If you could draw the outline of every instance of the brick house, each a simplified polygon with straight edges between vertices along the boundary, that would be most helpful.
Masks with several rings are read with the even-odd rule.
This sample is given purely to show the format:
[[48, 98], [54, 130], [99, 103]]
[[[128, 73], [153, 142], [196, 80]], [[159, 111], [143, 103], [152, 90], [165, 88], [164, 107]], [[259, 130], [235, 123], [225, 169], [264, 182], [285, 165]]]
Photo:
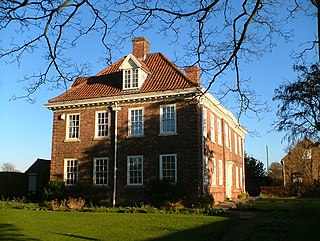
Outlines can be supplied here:
[[305, 139], [298, 141], [296, 145], [292, 148], [284, 158], [282, 158], [281, 162], [283, 166], [284, 174], [284, 185], [288, 186], [294, 183], [300, 183], [313, 184], [311, 183], [320, 184], [320, 149], [319, 145], [310, 140], [306, 138]]
[[148, 201], [145, 188], [152, 179], [166, 179], [175, 184], [179, 184], [185, 194], [185, 205], [192, 205], [204, 194], [211, 194], [216, 202], [222, 201], [227, 198], [236, 199], [237, 195], [244, 192], [243, 138], [247, 132], [237, 121], [233, 114], [225, 108], [209, 93], [200, 85], [200, 70], [197, 66], [186, 67], [184, 73], [161, 53], [149, 53], [150, 44], [145, 37], [133, 38], [133, 53], [123, 57], [94, 76], [76, 78], [70, 90], [50, 100], [46, 107], [53, 111], [53, 128], [52, 155], [50, 179], [63, 179], [67, 186], [75, 186], [81, 183], [87, 183], [86, 187], [114, 205], [131, 204]]

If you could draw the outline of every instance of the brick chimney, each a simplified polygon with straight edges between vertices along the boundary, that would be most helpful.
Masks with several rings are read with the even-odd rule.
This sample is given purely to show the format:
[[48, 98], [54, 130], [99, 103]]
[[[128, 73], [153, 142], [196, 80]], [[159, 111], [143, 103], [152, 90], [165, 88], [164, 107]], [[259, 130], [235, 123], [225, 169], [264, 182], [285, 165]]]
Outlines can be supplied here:
[[193, 82], [199, 86], [200, 86], [200, 70], [198, 66], [186, 66], [185, 69], [185, 73], [188, 78]]
[[148, 40], [144, 37], [137, 37], [132, 40], [133, 48], [133, 55], [140, 60], [144, 60], [144, 59], [149, 52], [150, 46], [150, 44]]

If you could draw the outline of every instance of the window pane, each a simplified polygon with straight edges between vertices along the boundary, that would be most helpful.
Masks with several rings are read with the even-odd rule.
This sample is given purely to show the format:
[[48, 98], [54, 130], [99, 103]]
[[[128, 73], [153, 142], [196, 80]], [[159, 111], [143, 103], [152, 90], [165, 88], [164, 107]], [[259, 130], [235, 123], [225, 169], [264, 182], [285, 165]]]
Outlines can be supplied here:
[[161, 163], [162, 179], [166, 179], [167, 180], [171, 183], [176, 183], [176, 156], [174, 155], [162, 155], [160, 161], [161, 159]]
[[166, 133], [172, 133], [176, 132], [176, 128], [175, 125], [176, 121], [175, 110], [175, 106], [166, 106], [162, 107], [162, 114], [161, 118], [162, 124], [161, 122], [162, 128], [161, 132]]
[[94, 166], [95, 174], [95, 178], [94, 183], [97, 185], [108, 185], [108, 160], [109, 159], [105, 158], [104, 158], [95, 159], [95, 164], [94, 162], [95, 168]]
[[66, 169], [66, 176], [65, 174], [66, 179], [65, 181], [66, 185], [72, 185], [76, 183], [77, 179], [78, 169], [77, 164], [78, 166], [77, 160], [67, 160], [65, 161]]
[[97, 128], [96, 134], [97, 132], [97, 137], [108, 137], [109, 135], [108, 126], [109, 128], [109, 114], [106, 110], [105, 112], [98, 112], [97, 115], [97, 119], [96, 124], [97, 122], [96, 130]]
[[131, 115], [130, 122], [129, 131], [129, 135], [143, 135], [143, 110], [141, 109], [133, 109], [135, 110], [130, 110], [130, 117]]
[[134, 88], [138, 87], [138, 69], [133, 69], [132, 72], [132, 87]]
[[128, 157], [128, 185], [142, 185], [143, 183], [143, 157], [139, 156], [137, 157]]
[[125, 81], [124, 79], [125, 83], [125, 88], [130, 88], [131, 86], [131, 70], [125, 70]]
[[80, 115], [78, 114], [74, 115], [68, 115], [68, 138], [71, 139], [78, 139], [79, 137], [79, 133]]

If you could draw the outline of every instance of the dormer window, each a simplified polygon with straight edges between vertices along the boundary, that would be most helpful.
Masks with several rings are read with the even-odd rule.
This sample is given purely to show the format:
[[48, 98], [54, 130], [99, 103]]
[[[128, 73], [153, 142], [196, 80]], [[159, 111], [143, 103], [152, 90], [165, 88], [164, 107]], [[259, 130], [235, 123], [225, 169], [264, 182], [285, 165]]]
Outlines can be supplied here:
[[138, 88], [138, 68], [134, 68], [136, 69], [130, 69], [124, 70], [124, 89]]
[[119, 68], [121, 70], [122, 70], [123, 75], [123, 79], [122, 86], [124, 90], [136, 89], [141, 87], [150, 72], [147, 69], [136, 57], [131, 54], [129, 54], [124, 60]]

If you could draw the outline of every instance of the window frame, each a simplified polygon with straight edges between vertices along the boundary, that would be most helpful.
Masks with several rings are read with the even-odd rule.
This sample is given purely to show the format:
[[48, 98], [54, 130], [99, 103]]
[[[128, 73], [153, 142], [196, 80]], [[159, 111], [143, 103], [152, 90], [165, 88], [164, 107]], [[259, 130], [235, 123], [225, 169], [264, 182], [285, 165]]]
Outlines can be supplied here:
[[217, 119], [217, 127], [218, 141], [218, 145], [222, 146], [223, 145], [222, 140], [222, 123], [221, 119]]
[[212, 186], [217, 186], [217, 177], [216, 164], [216, 160], [213, 156], [212, 161], [212, 173], [211, 180], [212, 178], [211, 183]]
[[139, 68], [128, 68], [123, 70], [123, 89], [126, 90], [135, 89], [139, 88]]
[[[144, 134], [144, 108], [142, 107], [138, 107], [136, 108], [129, 108], [128, 111], [128, 136], [130, 137], [143, 136]], [[134, 110], [141, 110], [142, 124], [141, 133], [137, 134], [132, 134], [132, 123], [136, 123], [134, 122], [132, 122], [131, 119], [132, 115], [132, 111], [136, 111]]]
[[223, 186], [223, 164], [222, 160], [218, 160], [218, 166], [219, 164], [218, 170], [219, 174], [218, 175], [218, 182], [219, 186]]
[[[166, 105], [161, 105], [160, 108], [160, 135], [172, 135], [177, 134], [177, 113], [176, 104], [170, 104]], [[164, 128], [163, 122], [166, 120], [172, 120], [168, 118], [163, 119], [163, 109], [165, 108], [169, 108], [173, 107], [174, 109], [174, 115], [173, 124], [174, 130], [172, 131], [165, 131], [163, 130]]]
[[[78, 181], [78, 175], [79, 171], [78, 164], [78, 160], [75, 158], [72, 158], [68, 159], [64, 159], [64, 182], [66, 186], [71, 186], [75, 185]], [[68, 166], [68, 162], [76, 162], [76, 165], [70, 166], [69, 168], [75, 168], [76, 166], [76, 171], [70, 172], [68, 172]], [[75, 178], [70, 178], [70, 180], [73, 180], [73, 183], [69, 183], [68, 180], [69, 180], [68, 175], [68, 173], [73, 174], [75, 174]]]
[[208, 134], [207, 121], [207, 109], [203, 107], [202, 110], [202, 136], [205, 138], [207, 138]]
[[241, 187], [239, 185], [239, 168], [237, 165], [235, 168], [235, 180], [236, 178], [235, 182], [236, 188], [237, 188]]
[[235, 154], [238, 155], [238, 137], [236, 132], [234, 132], [234, 146]]
[[241, 189], [243, 186], [243, 170], [241, 166], [239, 169], [239, 173], [240, 187]]
[[227, 147], [229, 150], [229, 127], [227, 123], [225, 121], [224, 126], [224, 137], [226, 149]]
[[215, 137], [215, 119], [213, 114], [211, 112], [210, 114], [210, 140], [214, 143], [216, 142]]
[[[106, 139], [110, 138], [110, 132], [111, 116], [111, 112], [107, 110], [103, 110], [99, 111], [96, 111], [95, 114], [95, 139]], [[107, 123], [101, 124], [99, 122], [99, 114], [101, 114], [103, 113], [107, 114]], [[103, 131], [107, 132], [107, 135], [101, 136], [99, 134], [99, 128], [100, 124], [102, 126], [106, 126], [106, 130]]]
[[[173, 157], [174, 159], [174, 182], [168, 181], [172, 184], [176, 184], [177, 182], [177, 154], [160, 154], [159, 159], [159, 167], [160, 173], [159, 177], [160, 175], [160, 180], [164, 180], [164, 178], [163, 171], [164, 173], [163, 166], [163, 158], [166, 157]], [[165, 179], [167, 179], [166, 177]]]
[[[142, 155], [136, 155], [134, 156], [127, 156], [127, 186], [143, 186], [143, 164], [144, 160]], [[141, 158], [141, 170], [132, 170], [130, 169], [131, 165], [131, 158]], [[131, 171], [135, 171], [140, 173], [141, 182], [133, 183], [131, 183]], [[135, 178], [134, 176], [133, 178]]]
[[[93, 169], [93, 184], [96, 186], [108, 186], [109, 182], [109, 157], [96, 157], [94, 158]], [[102, 160], [106, 162], [106, 170], [104, 171], [98, 171], [106, 175], [102, 178], [107, 181], [106, 182], [106, 183], [101, 184], [97, 184], [97, 162], [98, 160]]]
[[[65, 139], [69, 141], [76, 141], [80, 140], [80, 131], [81, 121], [81, 117], [80, 113], [69, 113], [68, 115], [67, 113], [66, 128], [66, 137]], [[73, 127], [69, 124], [73, 122], [71, 120], [70, 122], [70, 117], [72, 116], [77, 116], [79, 117], [78, 121], [78, 125], [74, 127]], [[69, 136], [73, 133], [69, 131], [73, 129], [71, 128], [76, 128], [77, 130], [77, 137], [71, 137]]]

